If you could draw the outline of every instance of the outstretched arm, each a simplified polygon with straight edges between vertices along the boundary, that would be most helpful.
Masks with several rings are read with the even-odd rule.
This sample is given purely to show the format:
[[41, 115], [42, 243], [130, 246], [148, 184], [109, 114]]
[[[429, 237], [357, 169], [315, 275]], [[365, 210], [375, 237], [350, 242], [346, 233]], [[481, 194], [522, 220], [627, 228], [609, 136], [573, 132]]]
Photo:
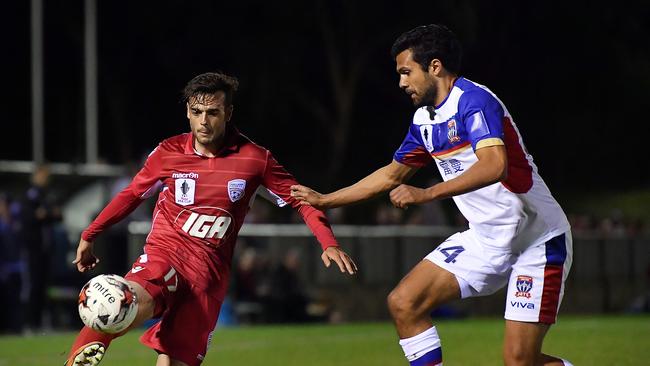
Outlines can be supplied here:
[[300, 185], [295, 185], [291, 187], [291, 195], [298, 200], [304, 205], [310, 205], [320, 209], [333, 208], [347, 205], [367, 200], [396, 187], [407, 180], [417, 171], [417, 167], [405, 165], [393, 160], [391, 163], [379, 169], [352, 185], [328, 194], [322, 194], [315, 191], [308, 187]]
[[475, 151], [478, 161], [462, 174], [457, 177], [424, 189], [406, 185], [401, 185], [390, 192], [390, 197], [391, 201], [397, 208], [405, 208], [409, 205], [422, 203], [437, 199], [447, 198], [473, 191], [505, 179], [507, 176], [507, 156], [505, 146], [501, 145], [496, 145], [482, 148]]
[[91, 223], [87, 229], [83, 231], [81, 237], [77, 250], [77, 254], [75, 259], [72, 263], [76, 265], [79, 272], [83, 272], [93, 269], [100, 260], [93, 254], [93, 244], [95, 237], [107, 228], [123, 219], [139, 206], [142, 201], [141, 197], [136, 197], [131, 190], [131, 186], [129, 186], [115, 196], [111, 201], [102, 211], [95, 220]]
[[325, 213], [312, 207], [301, 205], [290, 193], [290, 187], [298, 184], [296, 180], [275, 160], [269, 152], [267, 152], [267, 164], [264, 174], [262, 183], [274, 197], [276, 202], [281, 206], [288, 204], [299, 212], [306, 224], [319, 242], [323, 250], [321, 258], [326, 267], [330, 267], [331, 262], [335, 262], [342, 273], [346, 273], [353, 274], [357, 272], [357, 266], [347, 253], [340, 248], [330, 226]]
[[159, 179], [159, 173], [161, 165], [161, 151], [157, 147], [149, 156], [143, 167], [135, 176], [130, 184], [111, 200], [111, 201], [82, 233], [80, 241], [77, 250], [76, 258], [72, 263], [76, 265], [78, 271], [82, 272], [93, 269], [100, 260], [93, 254], [93, 242], [98, 235], [109, 227], [125, 218], [143, 202], [143, 200], [150, 197], [156, 193], [162, 185]]

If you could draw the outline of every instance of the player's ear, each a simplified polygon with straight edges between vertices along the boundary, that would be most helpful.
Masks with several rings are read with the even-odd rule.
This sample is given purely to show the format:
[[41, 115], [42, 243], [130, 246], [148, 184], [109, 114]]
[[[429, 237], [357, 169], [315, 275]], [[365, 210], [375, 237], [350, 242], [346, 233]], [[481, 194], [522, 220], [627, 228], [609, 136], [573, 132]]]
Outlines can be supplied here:
[[186, 115], [189, 121], [190, 117], [190, 108], [189, 103], [186, 103]]
[[432, 59], [427, 70], [430, 75], [435, 76], [439, 76], [441, 71], [442, 71], [442, 64], [440, 60], [436, 58], [435, 58], [433, 59]]
[[226, 109], [226, 120], [227, 122], [230, 121], [231, 118], [234, 110], [234, 105], [230, 104]]

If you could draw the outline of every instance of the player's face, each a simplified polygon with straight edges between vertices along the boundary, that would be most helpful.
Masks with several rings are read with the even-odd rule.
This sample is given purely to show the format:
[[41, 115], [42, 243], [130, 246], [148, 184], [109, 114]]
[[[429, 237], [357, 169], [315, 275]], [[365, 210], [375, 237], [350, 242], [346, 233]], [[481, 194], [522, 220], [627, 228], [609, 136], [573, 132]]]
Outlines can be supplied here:
[[187, 104], [187, 114], [192, 132], [197, 143], [204, 146], [212, 146], [218, 143], [223, 137], [225, 133], [226, 124], [231, 118], [233, 108], [232, 105], [226, 105], [225, 93], [219, 90], [217, 93], [200, 95], [191, 99]]
[[414, 106], [419, 107], [429, 105], [435, 105], [436, 94], [437, 90], [435, 86], [435, 78], [430, 73], [423, 70], [420, 64], [414, 61], [411, 49], [407, 49], [396, 55], [396, 70], [400, 76], [399, 83], [399, 87], [405, 91], [410, 96]]

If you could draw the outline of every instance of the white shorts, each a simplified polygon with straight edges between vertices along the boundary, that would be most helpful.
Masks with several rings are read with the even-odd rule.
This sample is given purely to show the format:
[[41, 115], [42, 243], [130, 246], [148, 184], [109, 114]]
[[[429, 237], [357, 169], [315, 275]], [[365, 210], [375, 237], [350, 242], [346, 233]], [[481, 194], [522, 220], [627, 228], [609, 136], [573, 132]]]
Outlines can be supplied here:
[[564, 286], [572, 261], [572, 238], [570, 232], [533, 244], [520, 253], [505, 252], [501, 249], [487, 247], [478, 241], [472, 229], [454, 234], [424, 258], [456, 275], [460, 287], [462, 298], [490, 295], [508, 284], [504, 319], [527, 322], [537, 322], [551, 324], [555, 322], [564, 291]]

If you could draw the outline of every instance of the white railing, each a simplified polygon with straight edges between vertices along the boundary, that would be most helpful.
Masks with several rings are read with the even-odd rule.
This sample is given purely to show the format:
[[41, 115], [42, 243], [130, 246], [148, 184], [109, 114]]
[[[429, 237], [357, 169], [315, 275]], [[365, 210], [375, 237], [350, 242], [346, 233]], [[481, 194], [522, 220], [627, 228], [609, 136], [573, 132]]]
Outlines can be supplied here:
[[[405, 225], [331, 225], [336, 236], [342, 238], [387, 238], [408, 237], [419, 238], [447, 236], [465, 229], [461, 227], [439, 226]], [[303, 224], [243, 224], [238, 236], [245, 237], [312, 237], [313, 235], [307, 226]], [[131, 221], [128, 226], [129, 233], [133, 235], [145, 235], [149, 233], [151, 226], [151, 221]]]

